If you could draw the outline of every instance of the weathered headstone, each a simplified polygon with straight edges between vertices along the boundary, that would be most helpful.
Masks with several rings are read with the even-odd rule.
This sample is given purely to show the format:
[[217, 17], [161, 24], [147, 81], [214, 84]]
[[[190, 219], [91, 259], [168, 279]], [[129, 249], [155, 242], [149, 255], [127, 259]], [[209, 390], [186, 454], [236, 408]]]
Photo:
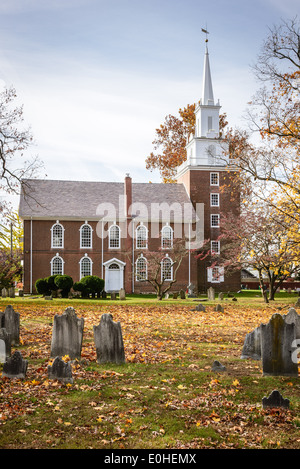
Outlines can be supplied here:
[[185, 291], [181, 289], [180, 292], [180, 297], [181, 299], [185, 299], [186, 298]]
[[300, 297], [298, 297], [296, 303], [295, 302], [295, 307], [300, 307]]
[[207, 291], [208, 300], [211, 301], [215, 300], [215, 291], [213, 287], [210, 287]]
[[112, 363], [121, 364], [125, 363], [125, 356], [123, 340], [121, 326], [120, 322], [114, 322], [111, 314], [106, 313], [101, 316], [101, 319], [99, 325], [93, 327], [94, 335], [94, 340], [96, 348], [97, 362], [101, 364], [106, 363]]
[[116, 300], [116, 292], [111, 292], [111, 300]]
[[220, 361], [215, 360], [213, 363], [212, 367], [212, 371], [217, 372], [221, 372], [226, 371], [226, 367], [219, 362]]
[[173, 295], [173, 299], [177, 299], [178, 297], [178, 292], [174, 292]]
[[4, 298], [6, 298], [8, 296], [8, 292], [6, 288], [2, 288], [1, 292], [1, 296]]
[[262, 404], [264, 409], [269, 408], [283, 408], [288, 409], [290, 401], [288, 399], [284, 399], [278, 390], [273, 390], [269, 397], [264, 397], [262, 400]]
[[201, 311], [205, 312], [205, 308], [201, 303], [197, 305], [196, 304], [195, 310], [197, 311]]
[[195, 289], [195, 287], [193, 283], [190, 283], [188, 286], [188, 297], [191, 298], [196, 298]]
[[82, 342], [83, 338], [84, 320], [83, 318], [79, 319], [77, 316], [74, 308], [68, 306], [62, 315], [55, 314], [54, 319], [51, 348], [51, 357], [63, 356], [68, 355], [72, 359], [76, 358], [80, 359], [81, 355]]
[[5, 328], [0, 328], [0, 363], [4, 363], [11, 355], [11, 339], [10, 335]]
[[294, 323], [295, 325], [296, 339], [300, 339], [300, 317], [294, 308], [290, 308], [287, 314], [283, 316], [284, 319], [286, 323], [290, 324]]
[[18, 296], [21, 297], [25, 296], [24, 295], [24, 291], [23, 290], [19, 290], [18, 292]]
[[11, 298], [15, 298], [15, 289], [16, 288], [13, 287], [9, 288], [8, 293], [9, 297]]
[[104, 299], [108, 298], [107, 297], [107, 294], [105, 290], [104, 289], [101, 293], [101, 297]]
[[120, 300], [124, 300], [126, 299], [126, 295], [125, 290], [123, 287], [121, 290], [120, 288], [119, 294], [119, 298]]
[[224, 313], [224, 308], [219, 304], [218, 303], [215, 307], [214, 311], [216, 312], [220, 312]]
[[9, 304], [5, 309], [4, 313], [1, 313], [1, 327], [5, 328], [6, 330], [10, 335], [11, 345], [19, 345], [20, 318], [20, 314], [19, 313], [14, 311], [13, 307]]
[[219, 292], [218, 297], [218, 298], [221, 302], [224, 298], [224, 293], [223, 292]]
[[260, 326], [256, 327], [252, 332], [250, 332], [246, 335], [242, 351], [241, 359], [244, 359], [251, 358], [255, 360], [260, 360], [261, 358], [261, 330]]
[[28, 361], [27, 360], [23, 360], [21, 353], [17, 350], [11, 357], [7, 359], [7, 360], [3, 365], [3, 371], [2, 375], [3, 377], [20, 379], [24, 379], [26, 376], [27, 369], [28, 365]]
[[276, 313], [272, 315], [272, 316], [268, 324], [262, 324], [261, 326], [262, 362], [264, 375], [269, 375], [298, 376], [298, 365], [292, 359], [292, 348], [296, 338], [295, 329], [295, 323], [288, 324], [280, 314]]
[[72, 371], [71, 363], [63, 361], [61, 357], [56, 357], [51, 365], [48, 366], [48, 375], [49, 379], [53, 379], [54, 380], [56, 379], [62, 382], [72, 384], [73, 382]]

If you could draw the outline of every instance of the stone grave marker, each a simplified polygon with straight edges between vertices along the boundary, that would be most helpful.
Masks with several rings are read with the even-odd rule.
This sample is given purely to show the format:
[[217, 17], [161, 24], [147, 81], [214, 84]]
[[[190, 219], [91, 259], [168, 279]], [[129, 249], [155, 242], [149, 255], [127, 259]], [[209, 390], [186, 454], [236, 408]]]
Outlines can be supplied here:
[[283, 317], [278, 313], [272, 314], [272, 316], [268, 324], [262, 324], [261, 327], [262, 363], [264, 375], [271, 375], [294, 376], [298, 376], [298, 364], [292, 360], [292, 348], [296, 338], [295, 327], [294, 323], [290, 324], [286, 323]]
[[215, 372], [222, 372], [226, 371], [226, 367], [219, 362], [220, 361], [215, 360], [213, 363], [211, 370]]
[[101, 316], [101, 319], [99, 325], [93, 327], [94, 335], [94, 340], [96, 348], [97, 358], [97, 362], [101, 364], [106, 363], [112, 363], [121, 364], [125, 363], [125, 356], [123, 340], [121, 326], [120, 322], [114, 322], [111, 314], [106, 313]]
[[20, 315], [18, 312], [15, 312], [12, 306], [8, 305], [5, 309], [5, 311], [1, 313], [0, 314], [0, 325], [1, 327], [6, 329], [7, 333], [10, 334], [11, 345], [19, 345]]
[[205, 306], [200, 303], [201, 304], [196, 305], [195, 310], [196, 311], [201, 311], [205, 312]]
[[218, 298], [221, 302], [224, 298], [224, 293], [222, 292], [221, 291], [218, 295]]
[[119, 295], [119, 299], [122, 300], [126, 300], [126, 295], [125, 290], [123, 287], [121, 290], [120, 288]]
[[180, 292], [180, 297], [181, 299], [185, 299], [186, 298], [185, 291], [181, 289]]
[[290, 308], [287, 314], [285, 315], [283, 315], [283, 317], [286, 323], [290, 324], [294, 323], [295, 325], [296, 339], [300, 339], [300, 317], [294, 308]]
[[1, 296], [4, 298], [6, 298], [8, 296], [8, 292], [6, 288], [2, 288], [1, 292]]
[[173, 299], [177, 299], [178, 297], [178, 292], [174, 292], [173, 295]]
[[116, 292], [111, 292], [111, 300], [116, 300]]
[[83, 318], [78, 319], [74, 308], [68, 306], [62, 315], [55, 314], [54, 319], [51, 348], [51, 357], [63, 356], [68, 355], [72, 359], [81, 358], [81, 352], [83, 336], [84, 322]]
[[8, 296], [11, 298], [15, 298], [15, 289], [16, 288], [13, 287], [9, 288], [8, 292]]
[[214, 301], [215, 299], [215, 291], [213, 287], [210, 287], [207, 291], [208, 300], [210, 301]]
[[271, 408], [283, 408], [288, 409], [290, 401], [288, 399], [284, 399], [278, 390], [273, 390], [269, 397], [264, 397], [262, 400], [262, 404], [264, 409]]
[[224, 313], [224, 308], [219, 304], [215, 306], [214, 311], [216, 312], [220, 312]]
[[15, 351], [13, 355], [9, 358], [7, 360], [3, 365], [3, 371], [2, 376], [4, 377], [20, 379], [24, 379], [26, 376], [27, 369], [28, 365], [28, 361], [23, 359], [21, 354], [19, 351]]
[[261, 330], [260, 326], [256, 327], [252, 332], [250, 332], [246, 335], [242, 351], [241, 358], [242, 359], [252, 358], [252, 359], [256, 360], [260, 360], [261, 358]]
[[5, 328], [0, 328], [0, 363], [5, 363], [5, 362], [11, 355], [11, 340], [10, 335]]
[[73, 382], [72, 371], [72, 367], [70, 362], [67, 362], [63, 361], [61, 357], [56, 357], [51, 365], [48, 366], [48, 375], [49, 379], [58, 380], [65, 383], [69, 383], [72, 384]]

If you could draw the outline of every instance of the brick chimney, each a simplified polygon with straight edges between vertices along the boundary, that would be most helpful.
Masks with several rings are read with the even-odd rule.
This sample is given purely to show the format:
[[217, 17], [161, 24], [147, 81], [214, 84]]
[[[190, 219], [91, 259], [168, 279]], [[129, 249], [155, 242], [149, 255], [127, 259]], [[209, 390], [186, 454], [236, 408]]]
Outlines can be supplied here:
[[125, 211], [125, 215], [127, 218], [131, 217], [132, 194], [132, 180], [129, 174], [127, 173], [125, 178], [124, 187], [124, 195]]

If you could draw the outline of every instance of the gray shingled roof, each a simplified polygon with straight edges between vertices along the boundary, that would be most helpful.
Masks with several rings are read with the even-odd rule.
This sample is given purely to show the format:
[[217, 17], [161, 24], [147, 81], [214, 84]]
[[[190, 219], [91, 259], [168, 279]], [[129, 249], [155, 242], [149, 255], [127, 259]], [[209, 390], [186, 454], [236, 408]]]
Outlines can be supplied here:
[[[70, 219], [99, 220], [100, 216], [105, 214], [104, 209], [116, 208], [115, 219], [124, 218], [124, 183], [112, 182], [97, 182], [30, 179], [23, 181], [23, 187], [19, 207], [19, 214], [22, 219], [34, 218], [45, 219]], [[189, 213], [196, 217], [190, 200], [183, 184], [145, 183], [132, 183], [132, 201], [135, 206], [133, 212], [142, 215], [137, 211], [141, 208], [151, 215], [151, 219], [169, 219], [170, 207], [172, 208], [170, 221], [182, 219], [183, 213], [187, 218]], [[159, 204], [164, 204], [164, 210], [158, 214]]]

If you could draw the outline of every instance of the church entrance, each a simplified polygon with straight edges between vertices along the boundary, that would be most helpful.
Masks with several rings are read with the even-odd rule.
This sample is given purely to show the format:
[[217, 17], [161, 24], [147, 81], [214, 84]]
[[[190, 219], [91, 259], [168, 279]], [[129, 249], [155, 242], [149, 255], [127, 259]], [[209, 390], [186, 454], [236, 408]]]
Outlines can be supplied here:
[[104, 263], [105, 269], [105, 288], [104, 286], [106, 292], [118, 292], [122, 288], [124, 288], [124, 269], [125, 263], [115, 258]]

